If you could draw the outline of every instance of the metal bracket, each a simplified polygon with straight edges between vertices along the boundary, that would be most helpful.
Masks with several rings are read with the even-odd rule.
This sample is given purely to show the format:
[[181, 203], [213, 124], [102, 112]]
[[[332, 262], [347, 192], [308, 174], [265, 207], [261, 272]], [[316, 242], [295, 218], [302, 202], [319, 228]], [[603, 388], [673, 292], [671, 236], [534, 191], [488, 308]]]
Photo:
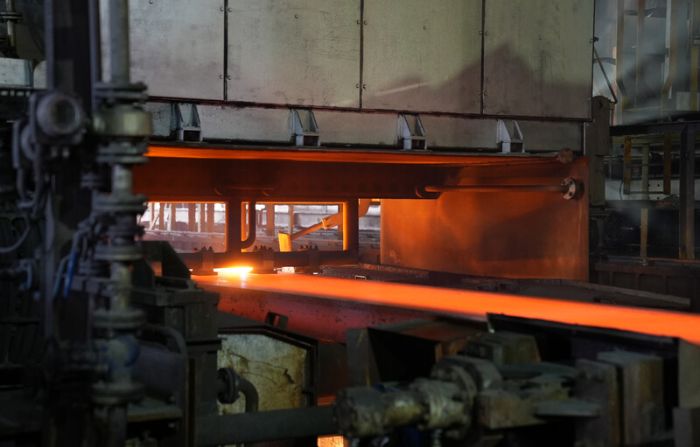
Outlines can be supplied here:
[[291, 109], [292, 130], [293, 134], [292, 136], [296, 146], [320, 146], [320, 135], [318, 125], [312, 110], [304, 109]]
[[503, 153], [525, 153], [524, 139], [523, 134], [516, 120], [498, 120], [497, 125], [497, 142], [499, 147]]
[[427, 142], [425, 130], [419, 115], [400, 114], [398, 118], [398, 128], [399, 142], [401, 143], [404, 150], [427, 150]]
[[196, 104], [186, 103], [177, 103], [172, 105], [171, 124], [171, 136], [178, 141], [192, 141], [201, 142], [203, 138], [201, 128], [201, 123]]

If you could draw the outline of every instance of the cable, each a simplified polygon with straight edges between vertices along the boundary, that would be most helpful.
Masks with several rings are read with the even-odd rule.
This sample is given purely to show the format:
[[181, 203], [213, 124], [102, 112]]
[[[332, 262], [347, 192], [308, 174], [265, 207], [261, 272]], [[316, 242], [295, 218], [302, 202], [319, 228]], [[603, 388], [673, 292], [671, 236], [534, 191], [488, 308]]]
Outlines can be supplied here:
[[9, 254], [14, 252], [21, 247], [24, 242], [25, 242], [31, 231], [31, 226], [27, 217], [23, 216], [26, 226], [25, 230], [21, 236], [20, 236], [16, 242], [9, 246], [0, 247], [0, 254]]
[[55, 276], [54, 281], [52, 292], [52, 299], [54, 299], [59, 295], [61, 281], [63, 277], [63, 273], [65, 269], [65, 267], [70, 255], [67, 255], [62, 258], [60, 262]]
[[64, 282], [64, 286], [63, 295], [65, 299], [70, 293], [72, 286], [75, 270], [75, 268], [77, 263], [78, 253], [74, 251], [70, 254], [68, 265], [68, 270], [66, 274], [66, 279]]

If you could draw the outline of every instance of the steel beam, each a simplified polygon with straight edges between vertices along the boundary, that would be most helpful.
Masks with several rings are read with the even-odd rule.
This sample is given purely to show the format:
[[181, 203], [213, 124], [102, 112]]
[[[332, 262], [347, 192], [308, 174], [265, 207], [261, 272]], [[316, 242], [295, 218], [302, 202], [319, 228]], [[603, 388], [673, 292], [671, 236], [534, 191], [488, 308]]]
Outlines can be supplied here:
[[253, 274], [242, 277], [195, 277], [196, 281], [204, 288], [222, 294], [222, 301], [237, 290], [245, 290], [302, 297], [335, 302], [383, 306], [410, 311], [420, 311], [428, 314], [467, 318], [484, 321], [489, 314], [503, 314], [525, 318], [592, 327], [633, 332], [657, 336], [680, 338], [700, 345], [700, 316], [676, 312], [522, 296], [509, 294], [462, 290], [363, 280], [354, 280], [302, 275], [259, 275]]
[[679, 231], [679, 258], [687, 260], [691, 260], [695, 259], [695, 147], [696, 127], [690, 124], [681, 133], [680, 181], [680, 209], [679, 222], [680, 226]]

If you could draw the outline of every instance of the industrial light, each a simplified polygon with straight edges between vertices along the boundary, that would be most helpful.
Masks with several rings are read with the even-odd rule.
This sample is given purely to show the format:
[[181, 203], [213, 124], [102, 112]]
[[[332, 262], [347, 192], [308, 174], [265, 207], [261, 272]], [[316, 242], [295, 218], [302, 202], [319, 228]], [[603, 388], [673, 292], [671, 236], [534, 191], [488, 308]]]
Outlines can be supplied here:
[[232, 267], [216, 268], [214, 270], [219, 276], [226, 277], [238, 277], [244, 279], [248, 276], [247, 275], [253, 271], [253, 267], [247, 266], [230, 266]]

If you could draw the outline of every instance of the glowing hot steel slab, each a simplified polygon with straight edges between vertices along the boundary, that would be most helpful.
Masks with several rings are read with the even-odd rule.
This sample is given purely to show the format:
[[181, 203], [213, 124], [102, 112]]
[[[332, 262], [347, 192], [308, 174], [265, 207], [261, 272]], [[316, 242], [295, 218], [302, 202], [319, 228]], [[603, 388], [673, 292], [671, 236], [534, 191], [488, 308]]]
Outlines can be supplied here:
[[609, 305], [566, 301], [532, 297], [380, 282], [365, 280], [351, 280], [302, 275], [264, 275], [250, 274], [242, 276], [215, 277], [195, 277], [202, 287], [216, 291], [242, 289], [341, 301], [385, 306], [422, 311], [439, 314], [483, 319], [488, 314], [503, 314], [525, 318], [545, 320], [561, 323], [635, 332], [650, 335], [680, 338], [700, 345], [700, 315]]

